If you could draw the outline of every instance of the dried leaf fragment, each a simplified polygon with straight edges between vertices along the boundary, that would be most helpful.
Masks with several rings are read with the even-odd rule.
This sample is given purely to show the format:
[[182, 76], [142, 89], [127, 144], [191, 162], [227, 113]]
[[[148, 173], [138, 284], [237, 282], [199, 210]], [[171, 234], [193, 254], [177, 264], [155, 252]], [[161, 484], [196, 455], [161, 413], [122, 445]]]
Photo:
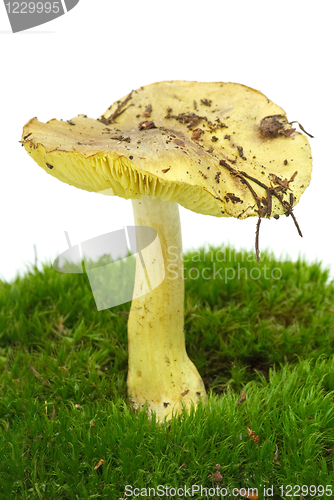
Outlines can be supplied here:
[[218, 482], [222, 480], [223, 478], [222, 473], [221, 475], [220, 471], [216, 471], [212, 476], [212, 480], [215, 482]]
[[254, 442], [259, 442], [259, 436], [257, 436], [255, 435], [255, 431], [254, 431], [249, 428], [247, 428], [248, 432], [248, 435], [252, 438]]
[[237, 408], [238, 407], [246, 400], [246, 398], [247, 395], [245, 391], [242, 391], [241, 395], [237, 404]]

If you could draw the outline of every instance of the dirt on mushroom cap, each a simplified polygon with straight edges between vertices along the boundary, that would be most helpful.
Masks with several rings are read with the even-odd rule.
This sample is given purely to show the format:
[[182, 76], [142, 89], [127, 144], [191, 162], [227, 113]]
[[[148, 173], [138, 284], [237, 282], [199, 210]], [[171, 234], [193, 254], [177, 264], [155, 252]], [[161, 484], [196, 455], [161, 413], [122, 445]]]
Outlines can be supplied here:
[[311, 153], [307, 137], [291, 128], [283, 110], [260, 92], [240, 84], [172, 81], [153, 84], [131, 92], [115, 103], [97, 120], [82, 115], [67, 121], [52, 120], [44, 124], [33, 118], [24, 126], [22, 142], [27, 151], [45, 171], [62, 181], [88, 191], [104, 191], [126, 198], [139, 198], [144, 194], [178, 203], [195, 212], [217, 216], [234, 216], [242, 219], [251, 216], [269, 217], [286, 213], [295, 205], [310, 182], [312, 165]]

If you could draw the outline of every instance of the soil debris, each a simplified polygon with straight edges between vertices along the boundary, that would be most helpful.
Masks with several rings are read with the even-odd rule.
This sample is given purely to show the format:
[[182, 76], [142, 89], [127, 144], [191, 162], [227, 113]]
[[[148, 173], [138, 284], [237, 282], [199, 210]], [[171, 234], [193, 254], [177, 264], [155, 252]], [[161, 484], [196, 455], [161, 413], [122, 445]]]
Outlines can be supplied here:
[[154, 123], [153, 121], [143, 121], [138, 124], [138, 129], [141, 130], [145, 130], [157, 128]]
[[143, 114], [143, 116], [149, 118], [151, 115], [152, 109], [152, 105], [150, 104], [148, 105], [147, 105]]
[[181, 113], [178, 115], [172, 115], [168, 113], [165, 118], [168, 119], [175, 119], [181, 123], [184, 124], [188, 124], [187, 127], [188, 129], [192, 129], [199, 124], [203, 120], [207, 121], [207, 117], [205, 117], [199, 116], [192, 112], [190, 113]]
[[271, 115], [263, 118], [260, 123], [259, 130], [262, 135], [267, 138], [275, 138], [280, 135], [289, 136], [296, 130], [293, 128], [291, 126], [284, 115], [276, 114], [278, 115]]
[[199, 140], [201, 136], [204, 132], [201, 128], [195, 128], [197, 129], [193, 130], [192, 135], [192, 139], [195, 140]]
[[119, 116], [131, 106], [134, 104], [130, 104], [129, 106], [125, 107], [125, 106], [132, 97], [132, 95], [133, 91], [131, 91], [126, 98], [122, 101], [117, 101], [118, 103], [117, 109], [113, 112], [109, 118], [102, 117], [98, 120], [103, 123], [107, 125], [114, 123], [115, 123], [116, 118]]

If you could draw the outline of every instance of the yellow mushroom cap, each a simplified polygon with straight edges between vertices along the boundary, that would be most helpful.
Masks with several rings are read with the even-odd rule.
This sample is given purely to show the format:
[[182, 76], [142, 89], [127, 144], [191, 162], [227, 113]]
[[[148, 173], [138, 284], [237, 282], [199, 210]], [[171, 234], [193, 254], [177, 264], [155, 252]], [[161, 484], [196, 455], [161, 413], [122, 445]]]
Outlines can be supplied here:
[[231, 216], [243, 219], [252, 216], [269, 217], [290, 212], [310, 182], [312, 166], [311, 152], [307, 137], [290, 126], [283, 110], [258, 91], [237, 83], [210, 83], [179, 81], [165, 81], [139, 88], [115, 103], [97, 120], [82, 115], [67, 121], [51, 120], [45, 124], [33, 118], [23, 128], [22, 142], [28, 153], [45, 171], [60, 180], [81, 189], [120, 196], [127, 199], [141, 198], [143, 194], [177, 203], [195, 212], [219, 217]]

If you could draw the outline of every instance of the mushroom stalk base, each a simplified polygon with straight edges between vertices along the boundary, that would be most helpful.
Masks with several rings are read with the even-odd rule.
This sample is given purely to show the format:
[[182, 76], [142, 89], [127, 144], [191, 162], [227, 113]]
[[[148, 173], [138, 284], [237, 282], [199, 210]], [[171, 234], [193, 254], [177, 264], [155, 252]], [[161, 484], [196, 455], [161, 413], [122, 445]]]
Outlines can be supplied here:
[[[189, 412], [192, 403], [196, 407], [199, 400], [206, 400], [206, 394], [203, 382], [196, 368], [186, 354], [184, 331], [184, 286], [181, 230], [178, 204], [166, 202], [146, 196], [138, 200], [132, 200], [136, 226], [148, 226], [154, 228], [158, 234], [154, 244], [150, 241], [138, 241], [138, 238], [146, 238], [141, 234], [137, 235], [137, 247], [141, 248], [146, 267], [143, 271], [142, 260], [137, 256], [136, 272], [134, 294], [128, 321], [128, 333], [129, 349], [128, 392], [135, 409], [146, 405], [150, 413], [155, 412], [158, 420], [170, 419], [173, 413], [181, 413], [183, 404]], [[164, 276], [164, 280], [154, 288], [154, 277]], [[143, 291], [147, 290], [147, 281], [151, 277], [151, 291], [142, 295]]]

